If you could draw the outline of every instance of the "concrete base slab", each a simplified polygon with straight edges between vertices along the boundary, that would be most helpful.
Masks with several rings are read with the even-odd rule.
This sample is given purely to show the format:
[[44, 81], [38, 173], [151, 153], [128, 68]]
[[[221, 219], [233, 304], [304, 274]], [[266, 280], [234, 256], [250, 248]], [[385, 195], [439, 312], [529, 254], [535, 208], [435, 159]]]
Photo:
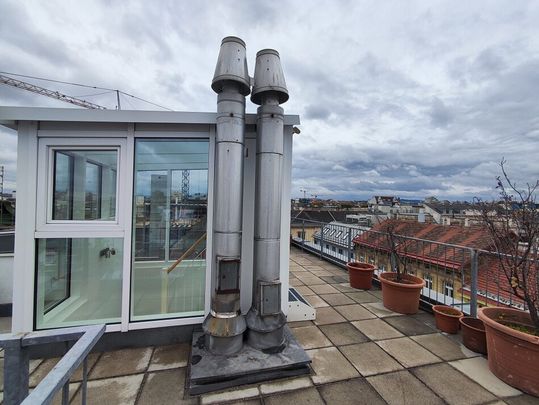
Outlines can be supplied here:
[[286, 344], [284, 349], [280, 353], [268, 354], [250, 347], [246, 343], [240, 353], [230, 356], [215, 355], [206, 350], [204, 346], [204, 335], [202, 331], [195, 331], [193, 335], [191, 351], [189, 362], [189, 377], [188, 382], [190, 395], [196, 395], [240, 385], [299, 375], [309, 374], [311, 360], [305, 351], [297, 341], [287, 325], [284, 330]]

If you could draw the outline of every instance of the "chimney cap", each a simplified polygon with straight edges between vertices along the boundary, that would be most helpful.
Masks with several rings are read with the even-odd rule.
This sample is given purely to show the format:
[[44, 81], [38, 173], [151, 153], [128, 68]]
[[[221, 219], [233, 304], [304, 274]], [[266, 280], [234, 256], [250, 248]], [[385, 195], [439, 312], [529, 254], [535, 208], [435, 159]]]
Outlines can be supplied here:
[[261, 105], [263, 96], [268, 93], [272, 93], [277, 97], [279, 104], [286, 102], [289, 97], [283, 71], [281, 65], [279, 53], [273, 49], [263, 49], [256, 53], [256, 61], [254, 77], [254, 83], [251, 96], [251, 101], [256, 104]]
[[250, 78], [248, 72], [246, 53], [246, 46], [244, 41], [238, 37], [228, 36], [223, 38], [211, 86], [216, 93], [220, 93], [223, 88], [223, 84], [228, 81], [239, 83], [240, 87], [240, 93], [246, 97], [250, 92]]

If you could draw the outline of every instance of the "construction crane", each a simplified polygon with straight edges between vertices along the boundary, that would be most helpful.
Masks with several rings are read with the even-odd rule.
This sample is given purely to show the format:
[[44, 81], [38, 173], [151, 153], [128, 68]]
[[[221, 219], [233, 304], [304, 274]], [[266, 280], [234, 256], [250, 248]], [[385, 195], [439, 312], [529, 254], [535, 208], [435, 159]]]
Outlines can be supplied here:
[[[107, 109], [106, 107], [70, 96], [32, 84], [6, 76], [0, 74], [0, 83], [11, 86], [17, 88], [29, 91], [52, 98], [76, 105], [82, 107], [90, 109], [96, 109], [103, 110]], [[119, 92], [117, 92], [118, 104], [119, 108]]]

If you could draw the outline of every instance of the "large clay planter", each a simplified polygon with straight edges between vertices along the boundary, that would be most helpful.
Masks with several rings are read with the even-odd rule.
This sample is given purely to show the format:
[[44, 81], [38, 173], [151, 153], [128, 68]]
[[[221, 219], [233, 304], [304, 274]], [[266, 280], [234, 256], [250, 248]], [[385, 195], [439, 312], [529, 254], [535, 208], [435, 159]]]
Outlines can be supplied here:
[[459, 310], [453, 307], [448, 306], [444, 305], [435, 305], [431, 307], [434, 312], [435, 317], [436, 327], [442, 331], [451, 334], [457, 334], [460, 326], [459, 320], [464, 314]]
[[350, 283], [351, 287], [358, 289], [362, 289], [366, 290], [371, 289], [372, 285], [372, 280], [375, 266], [371, 264], [358, 262], [351, 262], [347, 263], [347, 267], [349, 274]]
[[469, 349], [475, 352], [483, 354], [487, 354], [487, 348], [485, 328], [483, 322], [479, 319], [471, 317], [465, 316], [459, 319], [461, 325], [462, 333], [462, 340], [464, 345]]
[[419, 306], [419, 300], [421, 291], [425, 284], [424, 280], [418, 277], [408, 274], [402, 274], [403, 282], [395, 282], [397, 274], [393, 272], [384, 272], [378, 276], [382, 286], [383, 305], [388, 309], [395, 312], [403, 314], [414, 314], [418, 312]]
[[499, 322], [512, 322], [518, 324], [532, 325], [529, 314], [523, 311], [501, 307], [479, 308], [479, 317], [485, 325], [488, 355], [488, 362], [490, 371], [503, 381], [516, 388], [535, 396], [539, 396], [539, 337], [519, 331]]

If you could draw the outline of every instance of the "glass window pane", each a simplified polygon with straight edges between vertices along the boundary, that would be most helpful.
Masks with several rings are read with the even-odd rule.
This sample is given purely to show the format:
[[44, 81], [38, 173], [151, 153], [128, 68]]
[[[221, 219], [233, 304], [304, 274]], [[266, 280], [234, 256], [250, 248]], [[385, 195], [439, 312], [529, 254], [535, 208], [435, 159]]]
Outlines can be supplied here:
[[117, 168], [118, 150], [55, 150], [54, 154], [53, 193], [53, 204], [52, 220], [115, 220], [116, 210]]
[[142, 140], [138, 139], [135, 145], [135, 178], [132, 283], [131, 315], [133, 320], [143, 320], [202, 315], [204, 310], [206, 229], [208, 174], [208, 140]]
[[114, 323], [120, 321], [121, 311], [121, 294], [123, 251], [123, 238], [51, 238], [37, 240], [38, 245], [36, 311], [36, 328], [42, 329], [101, 323]]

